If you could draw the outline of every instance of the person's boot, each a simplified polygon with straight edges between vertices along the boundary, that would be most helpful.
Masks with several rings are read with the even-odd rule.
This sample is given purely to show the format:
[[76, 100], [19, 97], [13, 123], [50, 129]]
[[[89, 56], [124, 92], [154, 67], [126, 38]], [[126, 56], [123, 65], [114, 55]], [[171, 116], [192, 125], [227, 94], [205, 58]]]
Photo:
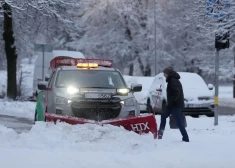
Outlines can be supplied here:
[[189, 142], [189, 139], [188, 138], [184, 138], [183, 136], [182, 141], [185, 142]]
[[159, 130], [158, 133], [158, 139], [162, 139], [163, 134], [164, 130]]

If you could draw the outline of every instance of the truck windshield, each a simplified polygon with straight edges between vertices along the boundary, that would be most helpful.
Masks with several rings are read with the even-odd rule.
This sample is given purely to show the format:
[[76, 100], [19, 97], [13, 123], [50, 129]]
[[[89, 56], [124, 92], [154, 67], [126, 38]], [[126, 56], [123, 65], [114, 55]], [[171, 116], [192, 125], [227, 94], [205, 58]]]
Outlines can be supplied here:
[[95, 88], [125, 88], [127, 87], [120, 73], [115, 71], [111, 71], [95, 70], [96, 71], [90, 70], [60, 70], [57, 76], [56, 83], [55, 82], [56, 87], [61, 88], [71, 86], [71, 85], [80, 88], [86, 88], [90, 87]]

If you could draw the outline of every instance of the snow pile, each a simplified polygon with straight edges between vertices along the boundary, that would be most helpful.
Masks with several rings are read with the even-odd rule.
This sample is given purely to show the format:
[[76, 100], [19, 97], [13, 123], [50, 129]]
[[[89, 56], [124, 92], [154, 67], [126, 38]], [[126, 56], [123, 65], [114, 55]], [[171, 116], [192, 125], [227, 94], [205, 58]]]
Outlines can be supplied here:
[[219, 89], [219, 97], [222, 98], [233, 98], [233, 86], [220, 86]]
[[233, 86], [220, 86], [219, 89], [219, 105], [221, 106], [235, 108], [235, 99], [233, 97]]
[[235, 99], [233, 98], [222, 98], [220, 99], [219, 100], [219, 105], [225, 107], [235, 108]]
[[[17, 84], [21, 91], [21, 96], [24, 97], [28, 97], [32, 96], [33, 84], [33, 77], [35, 58], [32, 59], [32, 60], [25, 58], [21, 60], [20, 67], [18, 68], [17, 77]], [[7, 90], [7, 71], [3, 70], [5, 71], [0, 71], [0, 98], [4, 98], [6, 94]]]
[[[134, 147], [139, 148], [144, 147], [145, 150], [151, 150], [150, 146], [141, 142], [146, 141], [153, 143], [154, 145], [155, 141], [150, 134], [145, 136], [140, 137], [137, 133], [127, 131], [122, 128], [117, 127], [109, 125], [103, 126], [93, 125], [95, 124], [75, 125], [75, 126], [64, 123], [57, 123], [57, 125], [50, 123], [40, 122], [33, 126], [29, 133], [23, 133], [16, 136], [14, 144], [10, 143], [7, 141], [2, 141], [0, 146], [5, 147], [21, 147], [31, 149], [43, 149], [47, 148], [48, 150], [69, 149], [82, 152], [90, 151], [97, 152], [95, 151], [116, 152], [130, 152]], [[8, 131], [4, 130], [9, 134], [6, 136], [14, 137], [15, 135], [14, 131]], [[4, 134], [0, 135], [4, 137]]]
[[1, 78], [0, 83], [0, 98], [4, 98], [6, 93], [7, 87], [6, 82], [7, 84], [7, 72], [2, 70], [0, 72], [0, 80]]
[[14, 116], [27, 118], [32, 119], [34, 116], [35, 109], [36, 107], [36, 103], [34, 102], [28, 102], [12, 101], [0, 100], [0, 105], [1, 111], [0, 109], [0, 114], [11, 116]]
[[[232, 140], [235, 139], [235, 116], [219, 116], [219, 126], [213, 126], [214, 118], [203, 117], [197, 118], [187, 117], [187, 129], [190, 139], [190, 143], [185, 143], [181, 142], [181, 136], [179, 130], [170, 129], [167, 121], [166, 130], [162, 140], [155, 140], [151, 134], [139, 135], [133, 132], [127, 131], [122, 128], [109, 125], [101, 126], [92, 124], [74, 125], [63, 123], [52, 124], [54, 123], [37, 122], [29, 131], [18, 134], [17, 131], [5, 127], [6, 123], [0, 121], [0, 162], [2, 167], [11, 168], [20, 167], [29, 168], [33, 167], [38, 168], [42, 167], [47, 168], [55, 167], [59, 168], [70, 167], [78, 167], [88, 168], [92, 167], [113, 168], [141, 168], [145, 167], [178, 168], [195, 168], [202, 167], [225, 168], [234, 168], [234, 163], [235, 147]], [[12, 102], [0, 101], [1, 113], [12, 116], [33, 118], [34, 110], [36, 104], [33, 102]], [[158, 127], [160, 122], [160, 115], [156, 116]]]
[[[34, 168], [42, 167], [47, 168], [55, 167], [59, 168], [80, 166], [84, 168], [97, 167], [108, 168], [112, 167], [135, 168], [151, 167], [172, 168], [195, 168], [202, 167], [225, 168], [233, 168], [235, 147], [230, 140], [235, 139], [235, 116], [228, 117], [220, 117], [219, 126], [213, 127], [213, 118], [202, 117], [198, 119], [187, 117], [188, 126], [187, 130], [191, 141], [190, 143], [184, 143], [180, 141], [181, 136], [178, 130], [170, 130], [167, 124], [166, 131], [162, 140], [154, 140], [150, 134], [141, 136], [132, 132], [127, 131], [121, 128], [108, 125], [104, 126], [100, 126], [88, 124], [74, 126], [63, 123], [59, 123], [55, 125], [51, 123], [37, 123], [32, 128], [29, 133], [16, 134], [16, 132], [3, 126], [0, 126], [0, 162], [2, 166], [7, 168], [20, 167], [28, 168], [34, 166]], [[14, 158], [14, 162], [11, 162], [12, 158]], [[158, 117], [158, 123], [160, 118]]]
[[[22, 78], [21, 91], [22, 89], [21, 93], [23, 97], [31, 97], [33, 94], [33, 77], [35, 76], [33, 76], [36, 58], [37, 57], [33, 57], [31, 60], [27, 59], [28, 58], [22, 59], [21, 64], [21, 69], [20, 69], [22, 72]], [[18, 76], [19, 76], [18, 78], [20, 77], [20, 73]]]

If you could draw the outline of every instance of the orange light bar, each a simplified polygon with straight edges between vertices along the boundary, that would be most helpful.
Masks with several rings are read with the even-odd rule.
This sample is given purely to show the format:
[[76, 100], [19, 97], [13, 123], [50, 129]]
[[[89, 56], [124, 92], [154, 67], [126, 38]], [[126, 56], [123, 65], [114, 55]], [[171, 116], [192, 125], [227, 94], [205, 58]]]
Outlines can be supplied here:
[[89, 67], [93, 68], [97, 68], [98, 66], [98, 64], [96, 63], [89, 63]]
[[96, 63], [79, 63], [78, 62], [77, 67], [82, 68], [89, 68], [87, 67], [92, 68], [97, 68], [98, 66], [98, 64]]
[[77, 66], [78, 67], [84, 68], [88, 67], [88, 63], [78, 63]]

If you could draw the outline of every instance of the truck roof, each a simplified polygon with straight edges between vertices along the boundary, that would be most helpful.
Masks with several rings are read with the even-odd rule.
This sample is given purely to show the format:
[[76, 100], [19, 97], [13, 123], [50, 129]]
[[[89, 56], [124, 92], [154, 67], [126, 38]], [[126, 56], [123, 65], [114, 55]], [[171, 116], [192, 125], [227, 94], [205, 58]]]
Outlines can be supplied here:
[[[71, 67], [77, 70], [78, 66], [83, 67], [95, 67], [97, 69], [98, 67], [100, 71], [101, 70], [103, 69], [101, 68], [102, 66], [104, 71], [105, 70], [111, 69], [116, 70], [112, 68], [112, 65], [113, 61], [111, 60], [102, 59], [98, 59], [86, 58], [88, 59], [82, 58], [73, 58], [65, 56], [60, 56], [51, 60], [50, 64], [50, 68], [52, 71], [60, 67], [64, 67], [68, 68]], [[106, 69], [104, 69], [105, 68], [106, 66]]]
[[118, 71], [114, 68], [102, 67], [95, 68], [92, 68], [88, 69], [90, 68], [85, 69], [79, 68], [76, 66], [61, 66], [56, 69], [67, 70], [96, 70], [111, 71]]

